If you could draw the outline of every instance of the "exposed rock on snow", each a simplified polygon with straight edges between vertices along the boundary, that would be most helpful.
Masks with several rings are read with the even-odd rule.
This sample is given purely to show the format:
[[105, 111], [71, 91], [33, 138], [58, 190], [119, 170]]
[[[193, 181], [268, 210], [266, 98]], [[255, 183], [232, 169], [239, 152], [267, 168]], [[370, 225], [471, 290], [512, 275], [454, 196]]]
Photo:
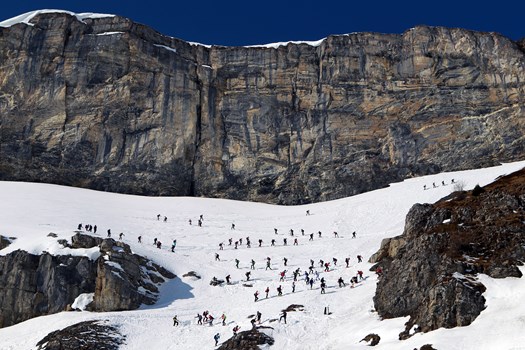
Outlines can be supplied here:
[[477, 280], [476, 275], [481, 272], [494, 278], [521, 277], [521, 273], [517, 266], [525, 262], [525, 232], [524, 228], [525, 206], [525, 171], [521, 170], [474, 192], [457, 193], [434, 204], [417, 204], [413, 206], [407, 216], [403, 235], [382, 241], [380, 250], [370, 259], [383, 268], [383, 274], [378, 283], [374, 300], [375, 308], [382, 317], [389, 318], [410, 315], [405, 331], [400, 334], [400, 338], [407, 338], [415, 333], [411, 331], [417, 323], [417, 331], [425, 332], [441, 327], [469, 326], [485, 308], [484, 285]]
[[260, 350], [260, 345], [270, 345], [270, 346], [274, 344], [274, 339], [268, 335], [261, 331], [256, 328], [248, 331], [244, 331], [239, 333], [226, 341], [217, 349], [220, 350]]
[[125, 338], [115, 326], [107, 324], [107, 321], [96, 321], [91, 321], [81, 322], [49, 334], [37, 343], [38, 350], [98, 350], [102, 349], [107, 350], [117, 350], [124, 343]]
[[374, 346], [380, 343], [380, 336], [374, 333], [371, 333], [364, 337], [360, 342], [364, 342], [362, 341], [369, 343], [370, 346]]
[[144, 258], [132, 253], [128, 245], [111, 239], [89, 238], [90, 236], [76, 234], [72, 240], [77, 247], [89, 247], [100, 240], [100, 248], [101, 256], [95, 261], [83, 256], [62, 255], [54, 256], [47, 253], [36, 255], [19, 250], [0, 257], [0, 327], [6, 327], [33, 317], [72, 309], [71, 305], [79, 295], [86, 293], [94, 293], [93, 302], [85, 306], [88, 310], [98, 311], [128, 310], [137, 308], [142, 304], [154, 304], [158, 296], [158, 285], [167, 279], [176, 277], [172, 273]]
[[12, 240], [16, 239], [14, 238], [8, 238], [1, 235], [0, 236], [0, 250], [10, 245]]

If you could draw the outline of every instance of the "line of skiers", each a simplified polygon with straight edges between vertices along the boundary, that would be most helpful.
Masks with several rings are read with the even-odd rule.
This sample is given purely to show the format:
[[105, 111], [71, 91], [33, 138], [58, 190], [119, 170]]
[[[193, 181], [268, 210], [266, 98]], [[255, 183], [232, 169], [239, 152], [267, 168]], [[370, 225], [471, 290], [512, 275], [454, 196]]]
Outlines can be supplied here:
[[[440, 186], [435, 184], [437, 183], [433, 182], [432, 184], [432, 188], [436, 188]], [[444, 180], [441, 182], [441, 186], [447, 186], [447, 185]], [[426, 183], [423, 187], [424, 190], [426, 190], [430, 188], [431, 187], [427, 187]], [[451, 179], [451, 184], [456, 184], [455, 179]]]

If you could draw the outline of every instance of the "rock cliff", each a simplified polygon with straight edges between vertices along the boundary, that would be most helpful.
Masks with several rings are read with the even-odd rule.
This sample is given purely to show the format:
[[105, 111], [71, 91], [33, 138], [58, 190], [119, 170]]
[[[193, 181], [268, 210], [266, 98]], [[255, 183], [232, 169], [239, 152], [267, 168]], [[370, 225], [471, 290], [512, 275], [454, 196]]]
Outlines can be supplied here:
[[[158, 295], [157, 284], [164, 282], [166, 278], [175, 278], [172, 273], [144, 258], [131, 253], [129, 246], [121, 242], [117, 242], [112, 239], [105, 239], [100, 242], [100, 256], [95, 262], [86, 257], [66, 255], [54, 256], [49, 254], [35, 255], [19, 250], [0, 257], [0, 329], [26, 320], [33, 317], [69, 310], [73, 302], [80, 294], [93, 293], [93, 301], [87, 308], [92, 311], [113, 311], [135, 309], [142, 304], [154, 304]], [[91, 248], [94, 240], [84, 235], [78, 234], [71, 239], [77, 248]], [[89, 242], [83, 246], [81, 242]]]
[[469, 192], [457, 192], [434, 204], [415, 204], [407, 215], [404, 232], [401, 236], [384, 240], [380, 250], [372, 258], [372, 262], [377, 262], [385, 272], [378, 282], [374, 303], [377, 311], [384, 318], [410, 316], [405, 329], [399, 336], [405, 338], [419, 331], [426, 332], [441, 327], [449, 328], [469, 325], [486, 308], [483, 293], [487, 288], [476, 279], [477, 273], [484, 273], [494, 278], [521, 277], [523, 273], [516, 267], [523, 265], [525, 258], [525, 169], [503, 178], [484, 188], [477, 188]]
[[48, 182], [110, 191], [151, 195], [184, 195], [218, 197], [288, 204], [327, 200], [360, 193], [408, 177], [442, 171], [480, 167], [523, 158], [525, 60], [523, 46], [497, 34], [436, 27], [417, 27], [399, 35], [364, 33], [330, 36], [317, 45], [292, 44], [270, 47], [227, 47], [198, 45], [165, 36], [145, 26], [117, 16], [81, 20], [67, 13], [44, 13], [33, 17], [28, 24], [21, 23], [0, 29], [0, 180]]

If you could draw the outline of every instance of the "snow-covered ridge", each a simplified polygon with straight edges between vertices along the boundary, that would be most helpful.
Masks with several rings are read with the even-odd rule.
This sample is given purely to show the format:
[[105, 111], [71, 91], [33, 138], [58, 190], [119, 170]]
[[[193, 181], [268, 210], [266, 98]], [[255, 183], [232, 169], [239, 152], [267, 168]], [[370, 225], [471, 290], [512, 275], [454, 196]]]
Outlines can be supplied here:
[[64, 10], [46, 9], [42, 9], [44, 10], [39, 10], [28, 12], [0, 22], [0, 27], [9, 27], [18, 24], [23, 23], [32, 26], [31, 22], [30, 24], [31, 19], [40, 14], [51, 13], [65, 13], [75, 17], [82, 22], [86, 19], [104, 18], [109, 17], [114, 17], [115, 15], [110, 14], [88, 13], [76, 13]]

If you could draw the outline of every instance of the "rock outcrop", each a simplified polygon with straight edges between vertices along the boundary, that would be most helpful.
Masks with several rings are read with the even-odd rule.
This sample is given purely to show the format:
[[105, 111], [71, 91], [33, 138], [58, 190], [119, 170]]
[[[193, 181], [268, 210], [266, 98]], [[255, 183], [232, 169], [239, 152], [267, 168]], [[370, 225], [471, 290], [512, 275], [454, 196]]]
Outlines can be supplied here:
[[37, 343], [37, 350], [98, 350], [102, 349], [107, 350], [118, 350], [125, 340], [125, 336], [121, 334], [118, 328], [103, 321], [84, 321], [49, 334]]
[[383, 275], [379, 280], [374, 301], [375, 307], [381, 317], [387, 318], [411, 316], [404, 329], [399, 338], [406, 338], [419, 331], [426, 332], [442, 327], [448, 328], [469, 325], [485, 309], [484, 286], [476, 278], [477, 273], [484, 273], [494, 278], [521, 277], [521, 273], [517, 266], [522, 266], [525, 259], [525, 169], [505, 177], [477, 191], [456, 192], [434, 204], [415, 204], [407, 215], [404, 232], [401, 236], [385, 240], [371, 261], [383, 268]]
[[290, 44], [277, 47], [228, 47], [196, 45], [162, 35], [149, 28], [118, 16], [80, 20], [67, 13], [42, 13], [30, 19], [31, 25], [19, 24], [0, 29], [0, 91], [0, 125], [0, 180], [48, 182], [118, 192], [152, 195], [187, 195], [230, 198], [288, 204], [327, 200], [360, 193], [408, 177], [442, 171], [475, 168], [523, 158], [525, 57], [522, 46], [498, 34], [422, 26], [397, 34], [360, 33], [327, 37], [318, 45]]
[[[226, 341], [222, 343], [218, 350], [260, 350], [259, 346], [266, 345], [270, 346], [274, 344], [274, 339], [262, 331], [265, 328], [259, 327], [261, 328], [254, 328], [248, 331], [244, 331], [239, 333]], [[269, 330], [273, 328], [268, 327]]]
[[[94, 293], [93, 301], [87, 308], [93, 311], [110, 311], [134, 309], [143, 304], [152, 304], [156, 301], [158, 293], [157, 284], [164, 282], [166, 278], [175, 278], [172, 273], [144, 258], [131, 253], [129, 246], [121, 242], [116, 242], [112, 239], [103, 239], [100, 245], [101, 256], [95, 261], [86, 257], [66, 255], [54, 256], [47, 253], [36, 255], [19, 250], [0, 257], [0, 328], [9, 326], [37, 316], [68, 310], [75, 299], [81, 294]], [[76, 235], [76, 243], [78, 248], [89, 248], [90, 243], [86, 246], [78, 246], [81, 241], [91, 243], [90, 239]]]
[[5, 236], [0, 235], [0, 250], [5, 248], [10, 245], [13, 238], [3, 237]]

